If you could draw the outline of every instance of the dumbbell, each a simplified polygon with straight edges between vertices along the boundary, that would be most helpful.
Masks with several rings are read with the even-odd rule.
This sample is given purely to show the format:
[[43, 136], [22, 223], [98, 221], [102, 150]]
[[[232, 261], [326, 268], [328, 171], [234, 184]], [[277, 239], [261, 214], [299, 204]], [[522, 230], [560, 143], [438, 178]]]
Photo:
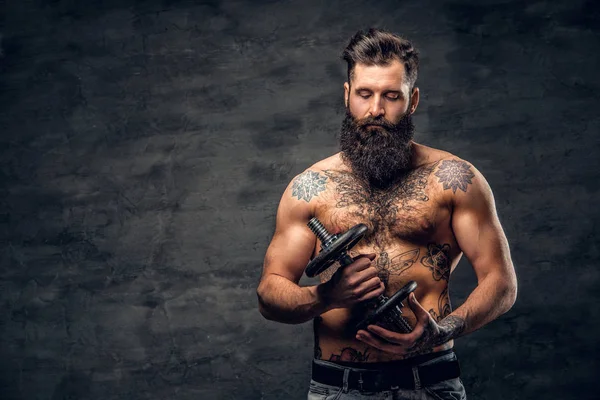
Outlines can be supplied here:
[[[334, 262], [339, 262], [341, 268], [353, 263], [353, 258], [347, 253], [366, 235], [367, 229], [366, 224], [357, 224], [344, 233], [337, 235], [329, 233], [319, 220], [315, 217], [308, 222], [308, 226], [321, 242], [321, 250], [317, 256], [308, 263], [305, 272], [308, 277], [313, 277], [328, 269]], [[401, 333], [409, 333], [413, 330], [402, 314], [402, 303], [417, 286], [416, 282], [410, 281], [389, 298], [383, 294], [374, 299], [370, 305], [372, 310], [368, 312], [366, 317], [356, 324], [356, 330], [365, 329], [371, 324], [376, 324], [393, 331]]]

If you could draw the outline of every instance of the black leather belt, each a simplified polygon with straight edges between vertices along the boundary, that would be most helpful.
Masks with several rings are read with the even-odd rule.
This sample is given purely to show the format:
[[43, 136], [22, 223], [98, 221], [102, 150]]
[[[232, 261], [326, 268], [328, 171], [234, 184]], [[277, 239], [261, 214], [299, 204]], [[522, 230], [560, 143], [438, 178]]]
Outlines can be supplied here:
[[460, 367], [457, 360], [447, 360], [424, 366], [408, 366], [382, 370], [353, 369], [346, 367], [337, 367], [313, 363], [312, 368], [312, 379], [317, 382], [328, 385], [339, 387], [343, 387], [345, 370], [348, 370], [347, 384], [348, 390], [353, 389], [368, 392], [373, 392], [398, 388], [412, 390], [419, 389], [449, 379], [460, 377]]

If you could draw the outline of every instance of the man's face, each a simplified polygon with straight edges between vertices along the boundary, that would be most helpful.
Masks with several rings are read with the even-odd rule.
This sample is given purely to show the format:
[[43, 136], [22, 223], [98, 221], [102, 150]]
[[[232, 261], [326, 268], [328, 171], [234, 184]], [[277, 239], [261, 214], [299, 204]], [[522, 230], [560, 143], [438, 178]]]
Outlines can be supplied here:
[[350, 85], [345, 84], [346, 116], [342, 125], [340, 141], [343, 159], [351, 165], [354, 173], [365, 181], [370, 187], [384, 189], [396, 181], [411, 167], [411, 142], [414, 131], [411, 115], [418, 103], [418, 89], [414, 89], [411, 94], [404, 78], [404, 66], [400, 61], [395, 60], [384, 66], [369, 66], [357, 64], [354, 71], [354, 76]]
[[[383, 119], [394, 125], [408, 112], [413, 113], [418, 101], [418, 88], [415, 94], [409, 92], [410, 88], [406, 81], [404, 65], [398, 60], [394, 60], [386, 65], [372, 65], [356, 64], [352, 81], [344, 84], [346, 105], [354, 119], [375, 118]], [[408, 109], [411, 102], [412, 109]], [[369, 128], [376, 130], [378, 128]]]

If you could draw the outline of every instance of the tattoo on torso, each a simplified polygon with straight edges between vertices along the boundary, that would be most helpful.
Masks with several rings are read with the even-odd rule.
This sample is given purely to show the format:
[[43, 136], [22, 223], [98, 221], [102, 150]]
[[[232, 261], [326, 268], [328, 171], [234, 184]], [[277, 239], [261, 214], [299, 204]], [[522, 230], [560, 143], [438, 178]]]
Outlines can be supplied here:
[[438, 312], [432, 308], [429, 311], [430, 314], [435, 321], [439, 322], [446, 317], [452, 312], [448, 290], [448, 287], [446, 286], [440, 295], [438, 299]]
[[[466, 192], [475, 175], [467, 162], [456, 160], [443, 160], [419, 168], [406, 174], [400, 182], [387, 190], [371, 190], [351, 173], [343, 171], [329, 170], [318, 172], [308, 170], [294, 178], [291, 196], [307, 202], [317, 198], [325, 204], [322, 213], [323, 221], [338, 229], [346, 229], [359, 222], [368, 223], [369, 230], [362, 243], [379, 253], [375, 263], [381, 279], [387, 286], [391, 276], [398, 276], [405, 273], [416, 263], [415, 271], [427, 268], [434, 281], [445, 283], [445, 287], [439, 295], [436, 309], [430, 308], [429, 313], [436, 322], [443, 323], [448, 335], [460, 334], [464, 328], [464, 320], [450, 315], [452, 311], [448, 290], [448, 284], [452, 262], [451, 253], [453, 244], [443, 241], [435, 243], [432, 236], [436, 230], [435, 201], [430, 202], [429, 179], [432, 175], [436, 177], [444, 190], [461, 191]], [[339, 353], [330, 355], [329, 361], [343, 361], [366, 362], [370, 355], [368, 346], [362, 351], [352, 347], [339, 347]], [[421, 341], [413, 347], [414, 354], [431, 351], [433, 347], [441, 344], [426, 332]], [[319, 334], [322, 317], [314, 319], [314, 358], [323, 358]], [[406, 243], [414, 243], [412, 247], [402, 249], [399, 255], [395, 250], [395, 238], [401, 238]], [[319, 275], [322, 281], [329, 280], [337, 268], [333, 266]]]
[[376, 261], [375, 265], [379, 272], [380, 279], [387, 285], [390, 275], [400, 275], [409, 268], [417, 261], [420, 250], [417, 248], [402, 253], [390, 259], [387, 252], [380, 253]]
[[[378, 276], [386, 286], [391, 275], [399, 276], [417, 262], [420, 251], [419, 247], [404, 252], [391, 258], [391, 259], [386, 251], [381, 252], [376, 259], [374, 265], [379, 271]], [[321, 281], [326, 281], [330, 279], [337, 269], [337, 263], [320, 274]], [[359, 254], [350, 250], [350, 254], [353, 258]]]
[[429, 243], [427, 249], [427, 255], [421, 258], [421, 263], [432, 271], [434, 280], [438, 281], [443, 280], [448, 281], [450, 272], [450, 245], [448, 244], [438, 245], [434, 243]]
[[368, 361], [370, 355], [369, 348], [365, 348], [364, 352], [361, 352], [351, 347], [344, 347], [339, 354], [332, 354], [329, 359], [329, 361], [338, 362], [338, 361], [357, 362], [364, 362]]
[[426, 191], [428, 179], [438, 163], [434, 163], [409, 172], [399, 182], [389, 189], [385, 190], [373, 190], [369, 188], [352, 174], [348, 172], [325, 170], [324, 175], [335, 184], [336, 201], [335, 208], [338, 212], [333, 212], [337, 217], [346, 220], [359, 220], [368, 221], [370, 225], [370, 233], [363, 240], [367, 243], [374, 244], [381, 248], [386, 244], [386, 238], [390, 237], [390, 231], [396, 227], [409, 225], [415, 213], [418, 204], [427, 202], [429, 198]]
[[319, 337], [319, 325], [320, 325], [322, 321], [322, 317], [318, 316], [318, 317], [314, 318], [313, 322], [314, 340], [314, 358], [317, 359], [321, 359], [322, 357], [322, 351], [320, 346]]

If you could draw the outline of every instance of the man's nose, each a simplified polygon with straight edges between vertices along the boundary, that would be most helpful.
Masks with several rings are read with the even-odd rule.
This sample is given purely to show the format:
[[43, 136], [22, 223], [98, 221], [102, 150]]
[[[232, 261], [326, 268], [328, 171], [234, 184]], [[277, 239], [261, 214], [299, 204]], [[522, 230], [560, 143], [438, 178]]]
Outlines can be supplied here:
[[385, 110], [383, 106], [381, 97], [379, 96], [372, 96], [372, 101], [369, 108], [369, 114], [374, 118], [385, 115]]

